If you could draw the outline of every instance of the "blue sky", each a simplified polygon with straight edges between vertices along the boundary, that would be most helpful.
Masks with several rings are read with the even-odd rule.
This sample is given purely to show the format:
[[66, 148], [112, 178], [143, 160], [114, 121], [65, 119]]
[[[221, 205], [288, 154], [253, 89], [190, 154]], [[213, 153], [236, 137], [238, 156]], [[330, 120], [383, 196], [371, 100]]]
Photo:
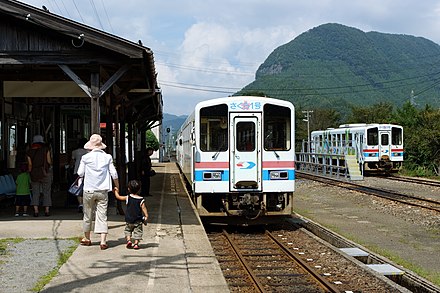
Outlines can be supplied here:
[[275, 48], [290, 41], [300, 34], [314, 27], [327, 23], [338, 23], [367, 31], [412, 35], [426, 38], [440, 44], [440, 1], [378, 0], [363, 1], [353, 0], [222, 0], [38, 0], [27, 0], [22, 2], [41, 8], [44, 4], [51, 12], [135, 42], [142, 40], [143, 45], [153, 50], [159, 82], [163, 92], [164, 112], [176, 115], [189, 115], [196, 103], [203, 100], [225, 96], [234, 93], [254, 80], [256, 70]]

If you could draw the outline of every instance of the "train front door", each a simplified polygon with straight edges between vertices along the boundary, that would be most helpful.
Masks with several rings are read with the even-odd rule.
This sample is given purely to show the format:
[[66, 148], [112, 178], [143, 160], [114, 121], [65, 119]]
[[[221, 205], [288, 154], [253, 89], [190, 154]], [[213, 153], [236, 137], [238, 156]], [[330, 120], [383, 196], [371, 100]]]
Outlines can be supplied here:
[[391, 158], [390, 141], [390, 135], [391, 135], [390, 131], [381, 131], [383, 130], [379, 131], [379, 135], [380, 139], [379, 144], [379, 158]]
[[261, 127], [261, 113], [254, 113], [251, 115], [248, 113], [230, 113], [230, 120], [232, 124], [230, 129], [230, 148], [231, 152], [230, 167], [230, 187], [231, 191], [248, 190], [261, 190], [261, 150], [261, 134], [259, 130]]

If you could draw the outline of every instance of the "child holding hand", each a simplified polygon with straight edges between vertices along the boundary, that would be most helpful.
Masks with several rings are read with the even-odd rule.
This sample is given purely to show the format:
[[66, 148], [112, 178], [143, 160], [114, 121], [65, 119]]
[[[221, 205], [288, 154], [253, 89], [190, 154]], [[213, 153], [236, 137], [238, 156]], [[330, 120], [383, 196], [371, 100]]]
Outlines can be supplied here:
[[139, 195], [141, 188], [140, 182], [136, 180], [132, 180], [128, 182], [128, 187], [129, 195], [125, 196], [121, 196], [117, 187], [114, 188], [114, 194], [117, 199], [122, 201], [126, 201], [126, 211], [125, 216], [126, 226], [124, 232], [127, 243], [126, 246], [127, 248], [140, 249], [139, 243], [142, 239], [143, 233], [143, 224], [147, 224], [148, 215], [147, 208], [145, 204], [144, 198]]

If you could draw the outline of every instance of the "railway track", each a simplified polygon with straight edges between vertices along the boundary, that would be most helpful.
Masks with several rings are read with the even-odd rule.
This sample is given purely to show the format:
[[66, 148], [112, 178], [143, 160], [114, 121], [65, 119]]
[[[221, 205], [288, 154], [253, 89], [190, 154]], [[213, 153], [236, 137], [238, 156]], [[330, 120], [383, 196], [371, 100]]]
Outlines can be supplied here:
[[396, 192], [372, 187], [365, 186], [351, 182], [343, 181], [328, 177], [319, 176], [312, 174], [305, 173], [297, 171], [298, 177], [301, 178], [312, 180], [355, 191], [383, 198], [400, 203], [417, 207], [429, 210], [440, 213], [440, 201], [430, 199]]
[[295, 255], [269, 232], [253, 234], [230, 234], [224, 230], [222, 233], [212, 234], [209, 237], [218, 257], [220, 264], [227, 267], [225, 276], [231, 288], [241, 292], [334, 292], [340, 292], [336, 287], [321, 276], [311, 267], [306, 263]]
[[390, 176], [378, 176], [381, 178], [388, 180], [398, 181], [403, 182], [407, 182], [412, 183], [437, 187], [440, 187], [440, 181], [431, 180], [420, 178], [415, 178], [405, 177], [392, 175]]
[[366, 270], [345, 257], [340, 253], [322, 243], [310, 234], [294, 225], [289, 224], [282, 227], [277, 227], [272, 232], [266, 231], [249, 231], [229, 233], [225, 231], [207, 233], [231, 292], [402, 292], [385, 281], [374, 276]]

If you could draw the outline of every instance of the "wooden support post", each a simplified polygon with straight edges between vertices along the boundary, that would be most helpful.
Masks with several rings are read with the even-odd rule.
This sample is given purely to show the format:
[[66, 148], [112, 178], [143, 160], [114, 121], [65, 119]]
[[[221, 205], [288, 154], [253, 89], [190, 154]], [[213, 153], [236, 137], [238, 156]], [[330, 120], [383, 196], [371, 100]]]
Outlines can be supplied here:
[[0, 168], [4, 168], [1, 164], [2, 163], [6, 164], [4, 165], [5, 167], [7, 166], [6, 162], [7, 154], [7, 148], [6, 139], [7, 135], [5, 121], [5, 105], [3, 89], [3, 80], [0, 84], [0, 100], [1, 118], [0, 133], [1, 137], [0, 142], [1, 143], [0, 147], [1, 151], [0, 154]]
[[130, 121], [127, 126], [128, 136], [128, 179], [130, 180], [134, 179], [138, 179], [140, 178], [136, 178], [136, 171], [133, 165], [133, 140], [134, 142], [136, 137], [132, 134], [134, 133], [133, 129], [133, 125]]
[[92, 72], [91, 75], [91, 127], [92, 133], [100, 134], [100, 110], [99, 99], [100, 95], [99, 86], [99, 73], [95, 72]]
[[61, 168], [60, 163], [60, 144], [59, 142], [61, 141], [60, 132], [61, 125], [60, 120], [60, 105], [55, 105], [53, 109], [54, 116], [53, 119], [54, 127], [52, 128], [53, 134], [53, 154], [52, 152], [53, 160], [53, 178], [54, 182], [60, 182], [60, 171], [64, 173], [64, 164]]

